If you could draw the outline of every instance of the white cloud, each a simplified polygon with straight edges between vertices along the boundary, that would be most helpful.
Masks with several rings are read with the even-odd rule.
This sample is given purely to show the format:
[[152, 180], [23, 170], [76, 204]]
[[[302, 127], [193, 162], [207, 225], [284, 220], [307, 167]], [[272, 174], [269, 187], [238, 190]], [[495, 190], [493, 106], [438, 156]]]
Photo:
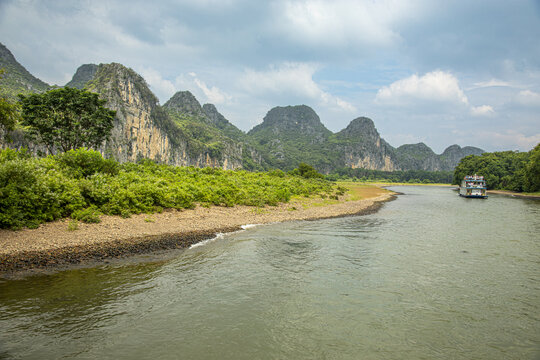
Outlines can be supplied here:
[[143, 68], [139, 70], [139, 72], [149, 85], [151, 89], [159, 99], [169, 99], [177, 91], [175, 85], [170, 81], [163, 78], [159, 72], [151, 68]]
[[286, 63], [278, 67], [272, 65], [268, 71], [257, 71], [250, 69], [246, 69], [239, 82], [240, 87], [246, 92], [266, 96], [279, 95], [277, 96], [294, 99], [304, 99], [317, 102], [320, 105], [349, 112], [355, 112], [356, 108], [348, 102], [325, 91], [313, 80], [313, 75], [319, 67], [313, 64], [297, 63]]
[[517, 102], [523, 105], [530, 106], [540, 106], [540, 93], [538, 93], [528, 90], [524, 90], [519, 92], [516, 98]]
[[480, 132], [475, 135], [484, 139], [486, 143], [496, 144], [497, 148], [508, 149], [512, 149], [524, 151], [528, 151], [535, 147], [540, 141], [540, 133], [533, 135], [529, 136], [514, 130], [508, 130], [504, 132], [492, 132], [490, 131]]
[[501, 80], [493, 78], [491, 80], [482, 82], [477, 82], [473, 84], [475, 89], [476, 88], [493, 87], [511, 87], [515, 86], [508, 82]]
[[487, 116], [491, 115], [495, 113], [492, 107], [488, 105], [480, 105], [482, 106], [472, 107], [471, 108], [471, 114], [475, 116]]
[[225, 102], [226, 100], [230, 100], [232, 98], [231, 97], [222, 92], [219, 88], [213, 86], [210, 88], [202, 81], [195, 77], [194, 81], [197, 86], [201, 89], [207, 98], [210, 103], [217, 104], [221, 104]]
[[464, 91], [460, 86], [458, 79], [453, 75], [447, 72], [437, 70], [432, 72], [427, 73], [423, 76], [413, 75], [395, 82], [378, 90], [375, 99], [375, 103], [381, 105], [413, 109], [415, 113], [420, 114], [436, 113], [443, 114], [455, 114], [479, 116], [487, 116], [494, 115], [495, 111], [491, 105], [485, 105], [475, 106], [470, 104], [469, 100]]
[[278, 2], [276, 13], [283, 14], [284, 22], [277, 27], [284, 35], [303, 46], [310, 46], [340, 48], [349, 46], [360, 51], [366, 52], [366, 46], [390, 46], [400, 41], [401, 37], [398, 32], [394, 29], [399, 22], [419, 15], [420, 11], [417, 6], [416, 2], [406, 2], [389, 0], [383, 1], [368, 1], [346, 0], [328, 1], [317, 0], [313, 1], [288, 1]]
[[414, 75], [397, 81], [380, 89], [377, 93], [375, 100], [379, 103], [385, 104], [404, 105], [418, 100], [423, 101], [462, 104], [468, 105], [468, 100], [463, 91], [460, 87], [457, 78], [449, 73], [438, 70], [424, 74], [423, 76]]
[[224, 104], [231, 101], [233, 97], [223, 91], [215, 86], [209, 86], [202, 80], [199, 77], [195, 72], [191, 71], [186, 74], [179, 75], [175, 80], [175, 85], [178, 90], [189, 90], [199, 99], [201, 103], [208, 102], [214, 104]]

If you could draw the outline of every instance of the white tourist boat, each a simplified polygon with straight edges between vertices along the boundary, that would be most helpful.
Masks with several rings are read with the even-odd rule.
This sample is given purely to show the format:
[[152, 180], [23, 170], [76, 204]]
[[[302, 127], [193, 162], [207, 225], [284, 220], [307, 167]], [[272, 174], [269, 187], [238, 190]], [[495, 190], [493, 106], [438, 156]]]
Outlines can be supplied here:
[[486, 183], [483, 176], [479, 176], [475, 174], [471, 176], [472, 175], [465, 176], [461, 183], [459, 190], [459, 195], [464, 197], [473, 198], [488, 198]]

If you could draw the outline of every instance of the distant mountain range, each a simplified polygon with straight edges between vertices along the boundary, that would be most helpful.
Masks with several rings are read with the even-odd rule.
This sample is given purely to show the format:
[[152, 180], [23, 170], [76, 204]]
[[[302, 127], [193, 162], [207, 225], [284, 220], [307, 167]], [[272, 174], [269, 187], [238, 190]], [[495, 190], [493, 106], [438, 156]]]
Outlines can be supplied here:
[[[485, 152], [480, 148], [451, 145], [439, 156], [423, 143], [403, 145], [395, 149], [381, 138], [372, 120], [365, 117], [357, 117], [343, 130], [334, 134], [324, 126], [313, 109], [305, 105], [274, 107], [267, 113], [262, 122], [246, 133], [240, 130], [229, 121], [211, 104], [201, 105], [189, 91], [176, 92], [162, 107], [143, 78], [131, 69], [116, 63], [98, 65], [88, 64], [82, 65], [66, 85], [95, 92], [108, 101], [106, 106], [118, 112], [110, 139], [101, 148], [102, 153], [123, 162], [147, 158], [167, 164], [220, 167], [226, 169], [237, 169], [260, 170], [274, 168], [290, 170], [305, 162], [326, 173], [343, 167], [390, 171], [399, 170], [453, 170], [461, 158], [471, 154], [478, 155]], [[32, 75], [19, 63], [5, 46], [0, 43], [0, 67], [5, 69], [6, 73], [0, 80], [0, 94], [14, 99], [18, 93], [44, 92], [52, 87]], [[33, 151], [46, 151], [36, 144], [28, 143], [20, 129], [13, 134], [14, 142], [10, 144], [0, 144], [4, 147], [28, 147]]]

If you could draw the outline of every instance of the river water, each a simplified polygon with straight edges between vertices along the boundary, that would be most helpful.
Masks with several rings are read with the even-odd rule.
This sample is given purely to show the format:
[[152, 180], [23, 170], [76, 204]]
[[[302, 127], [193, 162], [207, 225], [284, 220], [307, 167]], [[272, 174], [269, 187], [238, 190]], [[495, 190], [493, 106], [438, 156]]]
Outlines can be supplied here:
[[376, 214], [327, 220], [294, 222], [254, 227], [190, 249], [151, 257], [12, 280], [0, 280], [0, 359], [355, 359], [540, 359], [540, 201], [493, 196], [486, 200], [461, 198], [448, 187], [396, 187], [403, 195], [385, 205]]

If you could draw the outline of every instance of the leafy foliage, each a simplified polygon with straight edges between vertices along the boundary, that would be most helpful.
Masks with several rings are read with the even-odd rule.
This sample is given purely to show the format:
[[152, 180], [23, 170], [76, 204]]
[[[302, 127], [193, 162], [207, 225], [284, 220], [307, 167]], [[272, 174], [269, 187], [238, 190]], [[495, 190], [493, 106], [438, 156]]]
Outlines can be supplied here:
[[55, 147], [66, 151], [84, 146], [93, 148], [97, 148], [108, 136], [112, 129], [115, 112], [104, 107], [105, 101], [99, 99], [97, 94], [73, 88], [60, 88], [62, 89], [51, 90], [43, 94], [19, 95], [22, 107], [22, 113], [23, 119], [22, 124], [29, 127], [29, 134], [48, 147], [52, 151]]
[[363, 168], [342, 168], [327, 176], [327, 179], [333, 181], [340, 180], [357, 179], [363, 181], [379, 181], [403, 183], [452, 183], [453, 172], [449, 171], [435, 171], [417, 170], [395, 171], [392, 172], [388, 171], [361, 169]]
[[[0, 95], [0, 133], [4, 133], [6, 138], [9, 140], [8, 135], [10, 131], [14, 130], [16, 125], [20, 118], [19, 110], [17, 103], [13, 103], [8, 97], [4, 95]], [[5, 72], [4, 69], [0, 69], [0, 79], [2, 78]]]
[[303, 162], [299, 164], [298, 168], [297, 168], [290, 172], [290, 174], [294, 175], [298, 175], [304, 178], [309, 179], [317, 178], [321, 179], [325, 177], [324, 176], [318, 172], [311, 166]]
[[498, 189], [522, 192], [533, 192], [540, 191], [540, 144], [529, 152], [516, 152], [512, 151], [485, 153], [480, 156], [471, 155], [462, 159], [454, 171], [453, 184], [459, 184], [464, 176], [474, 174], [483, 175], [486, 181], [488, 189]]
[[159, 212], [166, 208], [181, 209], [191, 208], [197, 204], [224, 206], [246, 205], [253, 206], [276, 205], [290, 200], [293, 195], [306, 196], [318, 194], [332, 195], [335, 190], [334, 185], [320, 178], [306, 178], [284, 173], [278, 170], [269, 173], [241, 171], [227, 171], [215, 168], [176, 167], [144, 160], [139, 163], [119, 164], [112, 160], [103, 159], [99, 153], [91, 150], [79, 149], [64, 154], [39, 158], [29, 158], [24, 151], [6, 150], [0, 151], [0, 228], [36, 227], [43, 222], [70, 216], [74, 219], [88, 222], [99, 221], [100, 214], [117, 215], [128, 217], [132, 214]]

